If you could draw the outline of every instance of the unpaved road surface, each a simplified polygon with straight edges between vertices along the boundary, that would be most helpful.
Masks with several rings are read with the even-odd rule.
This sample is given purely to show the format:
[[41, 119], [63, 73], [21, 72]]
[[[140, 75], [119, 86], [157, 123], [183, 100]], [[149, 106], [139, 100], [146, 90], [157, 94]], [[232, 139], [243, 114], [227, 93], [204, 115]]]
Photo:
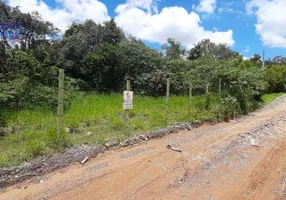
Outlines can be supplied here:
[[[267, 107], [248, 116], [226, 123], [221, 123], [214, 125], [207, 125], [188, 131], [182, 131], [176, 134], [169, 135], [161, 139], [151, 140], [143, 144], [118, 150], [110, 150], [90, 160], [84, 165], [76, 164], [43, 177], [37, 177], [8, 188], [0, 194], [0, 200], [17, 199], [29, 199], [81, 200], [88, 199], [93, 200], [112, 199], [186, 199], [190, 200], [195, 199], [209, 200], [222, 199], [230, 200], [255, 199], [259, 200], [286, 199], [286, 97], [284, 96], [278, 101]], [[166, 145], [170, 145], [181, 152], [166, 148]]]

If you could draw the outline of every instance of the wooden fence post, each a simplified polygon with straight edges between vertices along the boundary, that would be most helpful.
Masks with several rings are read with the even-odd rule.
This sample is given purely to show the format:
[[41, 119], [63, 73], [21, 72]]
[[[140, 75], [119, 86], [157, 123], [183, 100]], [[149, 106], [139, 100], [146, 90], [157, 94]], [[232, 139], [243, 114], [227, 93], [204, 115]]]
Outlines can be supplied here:
[[127, 80], [126, 89], [128, 91], [132, 90], [131, 89], [131, 85], [130, 80]]
[[208, 81], [206, 85], [205, 98], [205, 109], [208, 110], [210, 105], [210, 101], [209, 97], [210, 99], [209, 92], [209, 84]]
[[188, 113], [190, 117], [191, 110], [191, 106], [192, 92], [192, 83], [193, 82], [189, 81], [189, 106]]
[[221, 95], [221, 85], [222, 87], [221, 82], [221, 77], [219, 80], [219, 98], [223, 97]]
[[62, 133], [63, 127], [63, 122], [64, 104], [64, 69], [59, 69], [59, 77], [58, 94], [58, 113], [57, 130], [57, 142], [59, 142]]
[[165, 121], [166, 126], [168, 123], [168, 119], [169, 107], [169, 103], [170, 89], [170, 78], [167, 78], [166, 93], [166, 106]]
[[[131, 85], [130, 80], [127, 80], [126, 87], [126, 91], [130, 91], [131, 89]], [[128, 109], [125, 109], [125, 119], [127, 120], [129, 117], [130, 113]]]

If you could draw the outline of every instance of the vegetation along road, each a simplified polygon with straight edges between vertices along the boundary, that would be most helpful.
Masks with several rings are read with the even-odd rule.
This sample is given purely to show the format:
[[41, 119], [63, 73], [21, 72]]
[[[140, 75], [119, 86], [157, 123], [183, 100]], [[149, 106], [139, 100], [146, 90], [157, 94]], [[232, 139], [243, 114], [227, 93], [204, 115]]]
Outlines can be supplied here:
[[[99, 5], [107, 11], [100, 1], [56, 1], [57, 12], [52, 12], [52, 18], [47, 18], [47, 12], [51, 9], [46, 0], [0, 1], [0, 200], [33, 199], [67, 199], [71, 200], [92, 199], [201, 199], [205, 200], [220, 199], [286, 199], [286, 149], [285, 145], [286, 109], [286, 87], [286, 59], [284, 51], [272, 51], [271, 47], [282, 47], [280, 43], [285, 36], [266, 36], [272, 41], [279, 41], [271, 45], [260, 33], [263, 45], [258, 46], [257, 40], [248, 34], [244, 37], [240, 33], [243, 29], [239, 26], [236, 33], [223, 22], [223, 27], [229, 31], [209, 30], [201, 24], [194, 5], [191, 14], [179, 7], [170, 7], [151, 14], [148, 9], [139, 5], [140, 0], [128, 0], [114, 12], [121, 16], [117, 11], [138, 11], [149, 20], [137, 20], [145, 33], [149, 32], [145, 22], [160, 22], [160, 16], [169, 16], [162, 25], [169, 24], [171, 28], [156, 28], [161, 34], [148, 40], [142, 36], [147, 34], [133, 34], [124, 29], [125, 25], [136, 32], [138, 23], [121, 25], [117, 17], [108, 17], [103, 21], [83, 17], [82, 13], [98, 13], [98, 9], [84, 4]], [[264, 13], [257, 7], [260, 3], [277, 10], [285, 10], [285, 0], [262, 0], [256, 3], [246, 2], [255, 14]], [[125, 98], [124, 103], [133, 108], [127, 113], [123, 108], [123, 93], [126, 89], [134, 92], [134, 98]], [[68, 7], [85, 10], [77, 12], [79, 18], [61, 17], [63, 11], [75, 15]], [[232, 37], [231, 44], [225, 44], [226, 34]], [[232, 35], [242, 37], [242, 42], [235, 41]], [[148, 0], [151, 7], [158, 1]], [[285, 26], [275, 23], [268, 23], [281, 28]], [[57, 23], [63, 18], [68, 23]], [[181, 37], [177, 26], [182, 28]], [[240, 24], [228, 19], [231, 24]], [[95, 12], [84, 12], [88, 8]], [[197, 33], [192, 27], [199, 28]], [[261, 51], [268, 46], [267, 52]], [[274, 32], [267, 29], [267, 33]]]
[[6, 189], [6, 191], [0, 194], [0, 199], [125, 199], [261, 199], [286, 199], [286, 115], [286, 97], [282, 96], [271, 104], [262, 109], [242, 118], [217, 124], [207, 124], [200, 127], [170, 135], [160, 139], [151, 140], [139, 145], [105, 152], [97, 157], [88, 161], [85, 165], [77, 164], [47, 175], [40, 181], [34, 179], [23, 182]]

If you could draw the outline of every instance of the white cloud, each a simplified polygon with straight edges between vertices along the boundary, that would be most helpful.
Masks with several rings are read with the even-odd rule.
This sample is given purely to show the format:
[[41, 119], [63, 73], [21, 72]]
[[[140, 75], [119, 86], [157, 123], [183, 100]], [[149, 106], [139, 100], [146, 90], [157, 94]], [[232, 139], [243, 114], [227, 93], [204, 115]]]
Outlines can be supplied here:
[[221, 13], [233, 13], [236, 11], [234, 10], [235, 4], [234, 6], [235, 2], [233, 1], [221, 1], [220, 4], [221, 4], [219, 8], [218, 7], [218, 12]]
[[115, 19], [119, 26], [123, 28], [124, 31], [132, 35], [151, 42], [158, 42], [162, 44], [166, 42], [167, 38], [174, 38], [179, 41], [188, 48], [190, 48], [196, 43], [203, 39], [209, 38], [212, 41], [216, 43], [225, 43], [229, 46], [233, 46], [235, 42], [233, 38], [233, 31], [229, 30], [225, 32], [221, 32], [216, 30], [212, 31], [205, 30], [200, 19], [199, 15], [194, 12], [188, 13], [184, 8], [180, 7], [166, 7], [162, 9], [162, 11], [154, 14], [143, 10], [135, 6], [128, 6], [128, 4], [120, 4], [116, 9], [117, 15]]
[[193, 6], [193, 9], [199, 12], [203, 12], [210, 13], [210, 14], [214, 12], [216, 8], [216, 0], [201, 0], [199, 5], [197, 6]]
[[246, 46], [244, 52], [247, 53], [250, 51], [250, 47], [248, 46]]
[[[162, 44], [166, 42], [167, 38], [174, 38], [179, 41], [188, 48], [190, 48], [202, 39], [210, 38], [214, 43], [225, 43], [229, 46], [234, 45], [233, 33], [232, 29], [224, 32], [217, 30], [205, 30], [198, 14], [194, 12], [188, 13], [183, 7], [165, 7], [159, 12], [156, 4], [161, 0], [128, 0], [125, 4], [118, 5], [116, 9], [117, 16], [115, 17], [118, 24], [125, 32], [144, 40], [152, 42], [158, 42]], [[64, 32], [73, 21], [82, 22], [87, 19], [91, 19], [98, 23], [105, 21], [110, 19], [107, 8], [103, 3], [98, 0], [55, 0], [57, 4], [57, 8], [51, 8], [42, 0], [8, 0], [9, 5], [14, 6], [19, 5], [21, 10], [24, 12], [38, 11], [44, 19], [50, 21]], [[215, 1], [211, 0], [210, 6], [215, 7]], [[205, 6], [208, 4], [202, 3], [206, 0], [202, 0], [200, 6]]]
[[157, 13], [158, 11], [156, 4], [156, 2], [159, 0], [126, 0], [128, 1], [124, 4], [120, 4], [116, 9], [117, 12], [121, 12], [125, 10], [127, 10], [133, 7], [136, 7], [147, 10], [148, 12], [152, 12], [153, 11]]
[[285, 27], [286, 11], [285, 13], [286, 7], [286, 0], [251, 0], [246, 6], [249, 14], [255, 14], [257, 18], [257, 22], [255, 26], [256, 28], [256, 32], [260, 35], [262, 40], [265, 45], [272, 47], [281, 47], [286, 48], [286, 31]]
[[8, 0], [8, 4], [14, 7], [19, 5], [22, 12], [28, 12], [37, 11], [41, 14], [44, 19], [49, 21], [53, 23], [57, 27], [63, 31], [67, 29], [70, 24], [74, 21], [82, 22], [86, 19], [91, 19], [98, 23], [101, 23], [105, 21], [110, 19], [107, 8], [102, 2], [95, 0], [56, 0], [57, 2], [62, 8], [52, 8], [47, 5], [44, 1], [40, 0]]

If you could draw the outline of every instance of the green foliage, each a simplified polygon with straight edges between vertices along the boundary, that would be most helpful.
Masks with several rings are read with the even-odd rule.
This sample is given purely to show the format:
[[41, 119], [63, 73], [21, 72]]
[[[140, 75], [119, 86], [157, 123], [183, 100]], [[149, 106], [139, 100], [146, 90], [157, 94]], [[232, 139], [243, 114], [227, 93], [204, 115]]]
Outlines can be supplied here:
[[167, 75], [165, 70], [163, 69], [159, 69], [150, 73], [142, 74], [141, 78], [137, 79], [135, 83], [140, 88], [144, 88], [144, 93], [148, 95], [155, 96], [164, 96], [166, 93], [166, 81]]
[[[1, 79], [0, 86], [0, 103], [6, 108], [12, 108], [16, 109], [25, 108], [31, 108], [35, 106], [40, 106], [47, 105], [55, 108], [57, 104], [57, 91], [58, 73], [58, 69], [55, 67], [46, 66], [44, 63], [40, 63], [33, 55], [28, 53], [24, 51], [15, 49], [10, 52], [10, 56], [8, 60], [9, 66], [8, 72], [5, 77]], [[67, 96], [67, 100], [72, 96], [70, 92], [73, 87], [73, 80], [67, 77], [66, 82]], [[66, 101], [68, 106], [69, 102], [70, 101]]]
[[[21, 46], [23, 49], [28, 48], [32, 48], [33, 46], [43, 42], [46, 42], [44, 37], [43, 39], [36, 38], [37, 36], [48, 35], [52, 36], [56, 35], [59, 31], [58, 29], [53, 26], [53, 24], [47, 21], [43, 20], [39, 13], [38, 12], [26, 13], [22, 13], [19, 8], [20, 7], [13, 8], [8, 5], [4, 2], [1, 2], [0, 13], [0, 21], [3, 22], [16, 22], [22, 26], [23, 26], [22, 34], [24, 38], [21, 42]], [[9, 33], [9, 28], [1, 27], [0, 32], [1, 36], [4, 40], [0, 42], [1, 43], [6, 47], [4, 48], [12, 48], [11, 44], [7, 41], [5, 36], [8, 31]]]
[[25, 161], [28, 161], [38, 156], [49, 154], [62, 150], [70, 145], [70, 137], [65, 131], [62, 135], [63, 140], [56, 144], [56, 128], [45, 128], [44, 130], [40, 130], [33, 128], [28, 128], [22, 127], [21, 132], [20, 130], [16, 133], [8, 135], [0, 140], [2, 154], [1, 152], [0, 157], [0, 167], [15, 165], [19, 164]]
[[206, 93], [208, 94], [205, 94], [205, 101], [204, 108], [205, 110], [209, 110], [210, 109], [211, 99], [210, 93]]
[[162, 45], [162, 49], [165, 55], [166, 54], [166, 59], [180, 59], [183, 54], [184, 56], [185, 50], [182, 46], [180, 42], [177, 41], [173, 38], [168, 38], [166, 43]]
[[262, 100], [264, 104], [268, 104], [275, 100], [276, 99], [282, 96], [283, 95], [285, 95], [285, 93], [273, 93], [269, 94], [266, 94], [262, 96]]
[[[6, 110], [4, 114], [7, 121], [7, 126], [13, 129], [14, 133], [5, 136], [0, 138], [0, 167], [22, 163], [40, 155], [48, 155], [57, 151], [61, 151], [66, 147], [72, 145], [76, 145], [100, 143], [101, 144], [111, 141], [121, 141], [133, 135], [148, 131], [156, 130], [165, 127], [165, 98], [143, 97], [137, 94], [134, 100], [134, 108], [131, 112], [129, 120], [125, 120], [122, 108], [122, 94], [77, 93], [77, 98], [73, 99], [71, 109], [67, 111], [64, 117], [64, 127], [75, 130], [69, 133], [63, 132], [61, 143], [56, 143], [56, 116], [48, 107], [42, 107], [17, 111], [10, 111]], [[189, 107], [188, 97], [184, 96], [171, 96], [169, 107], [168, 124], [173, 124], [185, 121], [216, 121], [216, 111], [215, 109], [219, 102], [218, 98], [212, 94], [211, 99], [210, 109], [207, 111], [203, 109], [204, 103], [204, 97], [197, 96], [192, 98], [192, 103]], [[91, 132], [91, 134], [86, 133]]]
[[266, 70], [266, 81], [268, 82], [269, 86], [267, 90], [269, 93], [278, 92], [284, 92], [286, 89], [286, 66], [272, 66]]
[[135, 80], [140, 77], [144, 73], [149, 73], [155, 70], [156, 69], [161, 68], [164, 62], [160, 53], [155, 50], [151, 48], [146, 46], [139, 41], [133, 38], [132, 40], [123, 40], [119, 45], [119, 55], [120, 57], [119, 64], [121, 68], [126, 69], [126, 75], [129, 79], [134, 80]]
[[279, 55], [281, 56], [276, 56], [272, 59], [272, 63], [275, 65], [286, 65], [286, 57]]
[[[66, 69], [67, 74], [77, 79], [81, 79], [87, 82], [92, 87], [98, 83], [91, 84], [91, 81], [94, 81], [94, 77], [90, 78], [90, 74], [93, 69], [91, 69], [94, 65], [98, 68], [102, 68], [102, 71], [107, 72], [111, 67], [113, 71], [118, 65], [118, 61], [117, 57], [118, 53], [114, 52], [118, 46], [120, 42], [124, 37], [122, 30], [117, 26], [113, 19], [109, 21], [104, 23], [104, 26], [97, 24], [91, 20], [87, 20], [84, 24], [73, 23], [69, 29], [66, 32], [64, 36], [59, 45], [59, 56], [60, 58], [58, 64]], [[96, 57], [95, 54], [99, 54]], [[89, 55], [88, 59], [86, 57]]]
[[104, 23], [103, 37], [103, 41], [106, 43], [110, 44], [115, 45], [119, 44], [124, 38], [125, 37], [123, 32], [116, 24], [114, 19], [111, 19], [111, 20]]
[[125, 69], [118, 65], [119, 61], [119, 47], [108, 43], [100, 44], [96, 53], [89, 53], [85, 58], [83, 62], [83, 66], [80, 70], [81, 74], [86, 77], [82, 80], [85, 80], [91, 88], [98, 88], [102, 87], [117, 91], [124, 83], [124, 79]]
[[188, 58], [189, 60], [193, 60], [197, 59], [201, 57], [210, 57], [214, 60], [226, 60], [235, 58], [239, 56], [239, 53], [232, 50], [224, 44], [216, 44], [212, 42], [208, 39], [204, 39], [194, 46], [188, 53]]
[[261, 96], [267, 85], [264, 79], [264, 72], [260, 68], [248, 61], [244, 61], [241, 57], [227, 61], [214, 61], [209, 58], [204, 58], [202, 57], [192, 63], [193, 69], [189, 71], [186, 76], [186, 81], [191, 82], [194, 87], [205, 88], [208, 83], [212, 88], [218, 88], [219, 78], [222, 82], [222, 89], [224, 93], [224, 97], [230, 95], [231, 97], [236, 98], [239, 105], [240, 114], [245, 114], [257, 108], [257, 101], [259, 101]]
[[262, 65], [261, 56], [258, 54], [254, 54], [249, 60], [253, 63], [257, 65], [257, 66], [261, 66]]
[[226, 121], [228, 121], [233, 118], [239, 115], [241, 112], [239, 104], [237, 98], [233, 97], [229, 95], [225, 97], [221, 100], [221, 104], [218, 107], [217, 113], [218, 115], [218, 119]]
[[[113, 19], [102, 24], [97, 24], [91, 20], [87, 20], [82, 24], [74, 22], [64, 34], [63, 38], [51, 41], [35, 39], [39, 35], [54, 35], [59, 31], [51, 23], [43, 20], [39, 13], [34, 12], [30, 14], [23, 13], [17, 8], [13, 8], [5, 4], [0, 9], [0, 21], [18, 21], [24, 25], [25, 40], [18, 46], [13, 47], [6, 41], [0, 42], [0, 126], [7, 126], [12, 128], [15, 133], [0, 138], [0, 166], [6, 165], [9, 160], [13, 160], [12, 165], [45, 154], [60, 150], [70, 144], [96, 143], [103, 143], [109, 140], [121, 140], [131, 135], [144, 131], [157, 129], [165, 126], [165, 100], [161, 97], [166, 95], [166, 78], [171, 78], [171, 95], [168, 120], [169, 124], [185, 121], [199, 120], [203, 121], [228, 120], [239, 115], [248, 113], [258, 107], [261, 96], [266, 92], [285, 92], [286, 76], [285, 58], [281, 55], [265, 64], [270, 67], [266, 70], [261, 70], [261, 57], [257, 54], [250, 60], [245, 61], [239, 54], [223, 44], [216, 44], [207, 39], [200, 42], [187, 53], [181, 43], [173, 39], [168, 39], [166, 44], [162, 45], [163, 54], [147, 46], [143, 42], [131, 36], [126, 37]], [[63, 132], [63, 140], [56, 145], [56, 118], [58, 74], [58, 68], [65, 68], [65, 126], [71, 130], [71, 136]], [[98, 90], [103, 89], [109, 92], [118, 92], [123, 90], [127, 79], [131, 80], [131, 88], [144, 94], [157, 97], [135, 97], [134, 102], [135, 107], [130, 114], [130, 119], [126, 122], [122, 108], [122, 94], [87, 94], [75, 92], [76, 89], [87, 90]], [[189, 99], [185, 96], [191, 84], [196, 96], [192, 98], [190, 106]], [[217, 95], [219, 79], [222, 83], [222, 100]], [[272, 101], [272, 97], [265, 97], [267, 101]], [[210, 93], [206, 94], [207, 84]], [[4, 34], [5, 30], [0, 30], [0, 34]], [[86, 135], [90, 131], [93, 135]]]

